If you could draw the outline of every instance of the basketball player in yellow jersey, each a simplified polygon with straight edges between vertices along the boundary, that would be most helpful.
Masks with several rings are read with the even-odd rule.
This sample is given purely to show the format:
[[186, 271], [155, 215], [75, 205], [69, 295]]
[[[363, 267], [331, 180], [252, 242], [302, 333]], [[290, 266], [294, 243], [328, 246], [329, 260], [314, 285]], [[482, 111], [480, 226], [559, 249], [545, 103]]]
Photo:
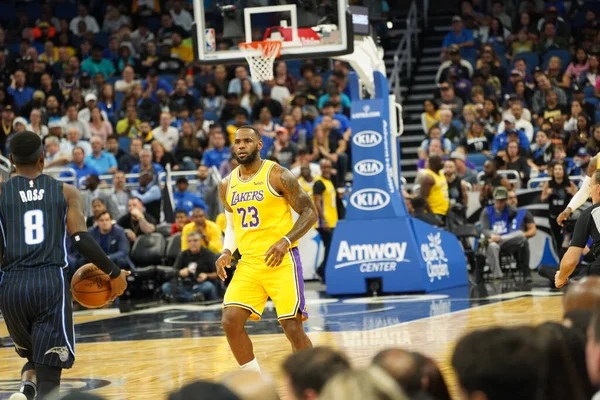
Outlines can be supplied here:
[[[224, 205], [227, 221], [223, 252], [216, 263], [218, 276], [224, 281], [227, 276], [225, 268], [230, 268], [232, 253], [239, 249], [241, 256], [236, 272], [226, 291], [223, 306], [222, 324], [233, 354], [240, 366], [245, 369], [261, 371], [254, 355], [252, 343], [245, 329], [247, 319], [260, 320], [266, 301], [270, 297], [275, 306], [279, 321], [294, 351], [312, 347], [312, 343], [304, 331], [302, 323], [308, 316], [304, 298], [302, 268], [296, 242], [318, 221], [314, 204], [291, 172], [273, 162], [261, 159], [259, 153], [263, 145], [260, 133], [252, 126], [242, 126], [236, 130], [232, 151], [234, 158], [241, 164], [219, 183], [219, 196]], [[299, 215], [297, 222], [292, 221], [292, 207]]]
[[571, 214], [587, 201], [590, 196], [591, 190], [591, 178], [596, 170], [600, 168], [600, 153], [591, 159], [588, 165], [587, 174], [577, 193], [573, 197], [565, 209], [557, 218], [557, 223], [562, 226], [565, 220], [568, 219]]
[[436, 155], [431, 155], [428, 160], [428, 168], [424, 170], [425, 175], [421, 183], [420, 194], [424, 199], [426, 199], [432, 212], [440, 222], [444, 225], [446, 215], [450, 205], [449, 198], [447, 181], [443, 172], [439, 172], [443, 169], [443, 161], [441, 157]]

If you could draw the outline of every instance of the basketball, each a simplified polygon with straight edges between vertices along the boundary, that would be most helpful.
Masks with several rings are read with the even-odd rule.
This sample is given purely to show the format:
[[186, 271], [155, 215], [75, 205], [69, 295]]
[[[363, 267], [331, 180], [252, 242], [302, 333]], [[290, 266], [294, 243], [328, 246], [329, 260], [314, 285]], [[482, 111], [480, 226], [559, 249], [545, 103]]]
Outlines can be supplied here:
[[99, 308], [107, 304], [109, 300], [111, 292], [110, 277], [93, 264], [89, 263], [78, 269], [74, 275], [71, 282], [71, 289], [73, 297], [78, 303], [87, 308]]

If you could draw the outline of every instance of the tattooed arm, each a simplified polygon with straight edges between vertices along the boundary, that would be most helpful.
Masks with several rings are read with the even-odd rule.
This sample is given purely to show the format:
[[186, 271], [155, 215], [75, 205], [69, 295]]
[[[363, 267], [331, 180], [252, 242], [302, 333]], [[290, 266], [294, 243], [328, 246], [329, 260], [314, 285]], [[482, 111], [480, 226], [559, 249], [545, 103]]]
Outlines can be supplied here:
[[310, 197], [301, 187], [298, 181], [290, 171], [285, 168], [276, 165], [272, 170], [269, 179], [272, 187], [279, 193], [283, 195], [293, 209], [299, 214], [299, 218], [295, 223], [291, 231], [286, 235], [292, 243], [304, 236], [317, 221], [317, 212], [314, 204]]
[[279, 166], [275, 166], [271, 171], [269, 178], [269, 182], [273, 188], [287, 200], [290, 205], [299, 215], [298, 219], [291, 230], [287, 235], [279, 240], [270, 247], [265, 256], [265, 262], [272, 267], [280, 264], [292, 243], [296, 241], [309, 231], [312, 226], [317, 222], [317, 212], [314, 204], [306, 192], [302, 189], [297, 180], [289, 170]]

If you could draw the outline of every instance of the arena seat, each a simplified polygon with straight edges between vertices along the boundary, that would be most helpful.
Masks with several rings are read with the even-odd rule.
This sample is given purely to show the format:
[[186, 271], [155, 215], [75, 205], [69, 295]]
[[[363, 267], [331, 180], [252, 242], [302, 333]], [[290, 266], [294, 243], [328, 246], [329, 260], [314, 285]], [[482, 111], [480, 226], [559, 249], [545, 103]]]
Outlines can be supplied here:
[[595, 96], [595, 90], [593, 86], [585, 86], [584, 89], [584, 94], [586, 98], [590, 98]]
[[485, 154], [477, 153], [473, 153], [471, 154], [467, 154], [466, 157], [467, 161], [471, 162], [472, 163], [476, 166], [478, 172], [482, 171], [484, 163], [489, 159]]
[[163, 235], [156, 233], [142, 235], [137, 238], [131, 250], [130, 257], [135, 266], [144, 267], [161, 264], [165, 247], [165, 239]]
[[597, 108], [600, 103], [600, 100], [598, 98], [594, 97], [587, 97], [589, 98], [585, 98], [585, 100], [586, 102], [591, 104], [594, 105], [595, 108]]
[[177, 233], [167, 239], [164, 257], [165, 263], [170, 266], [173, 265], [177, 257], [181, 251], [181, 241], [182, 233]]
[[513, 69], [515, 61], [521, 59], [525, 60], [526, 64], [527, 64], [527, 68], [530, 72], [534, 70], [533, 69], [539, 65], [539, 56], [537, 53], [531, 52], [524, 52], [516, 55], [511, 63], [511, 65], [509, 69]]
[[169, 224], [164, 224], [157, 226], [157, 232], [163, 235], [167, 240], [168, 242], [168, 239], [171, 235], [171, 225]]

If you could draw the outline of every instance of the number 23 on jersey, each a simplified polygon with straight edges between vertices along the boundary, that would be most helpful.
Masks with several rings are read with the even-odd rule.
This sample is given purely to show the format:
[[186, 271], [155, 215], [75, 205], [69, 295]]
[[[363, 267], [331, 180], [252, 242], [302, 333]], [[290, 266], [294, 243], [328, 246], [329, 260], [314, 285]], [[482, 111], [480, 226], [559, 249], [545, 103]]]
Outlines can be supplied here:
[[255, 228], [259, 226], [260, 222], [257, 208], [253, 206], [246, 207], [248, 208], [240, 207], [236, 208], [236, 212], [240, 215], [242, 220], [241, 225], [243, 229]]

